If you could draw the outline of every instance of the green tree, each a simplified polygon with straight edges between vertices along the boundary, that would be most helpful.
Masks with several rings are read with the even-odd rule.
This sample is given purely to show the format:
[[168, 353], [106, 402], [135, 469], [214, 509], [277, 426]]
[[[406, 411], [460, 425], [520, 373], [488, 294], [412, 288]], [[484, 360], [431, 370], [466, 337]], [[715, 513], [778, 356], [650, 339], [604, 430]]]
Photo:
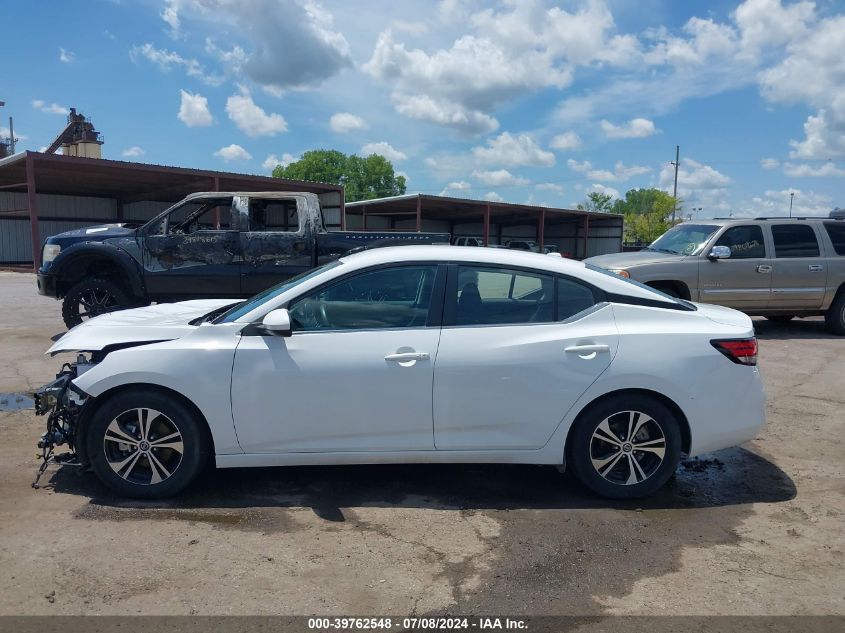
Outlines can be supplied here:
[[577, 205], [577, 209], [580, 210], [596, 212], [611, 212], [613, 205], [611, 195], [594, 191], [587, 194], [587, 197], [585, 201]]
[[[664, 191], [656, 188], [629, 189], [624, 198], [615, 200], [611, 211], [624, 215], [625, 234], [624, 238], [626, 242], [650, 243], [667, 230], [671, 224], [671, 216], [675, 201], [673, 197]], [[679, 217], [682, 207], [680, 201], [678, 201], [677, 212]]]
[[381, 155], [373, 154], [366, 157], [361, 157], [354, 154], [347, 155], [336, 150], [312, 150], [304, 153], [300, 159], [286, 166], [277, 166], [272, 173], [273, 177], [296, 180], [305, 180], [344, 185], [346, 201], [357, 201], [404, 194], [406, 190], [406, 180], [404, 176], [396, 176], [391, 162]]

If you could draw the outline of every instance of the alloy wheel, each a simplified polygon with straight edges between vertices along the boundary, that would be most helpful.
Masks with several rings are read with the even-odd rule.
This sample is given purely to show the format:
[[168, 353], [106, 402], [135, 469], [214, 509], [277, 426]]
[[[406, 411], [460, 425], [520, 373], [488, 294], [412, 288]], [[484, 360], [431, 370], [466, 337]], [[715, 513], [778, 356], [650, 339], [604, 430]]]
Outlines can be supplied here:
[[142, 485], [151, 485], [158, 484], [170, 478], [176, 471], [181, 463], [184, 451], [184, 445], [181, 433], [173, 421], [161, 412], [146, 407], [125, 411], [114, 418], [107, 427], [103, 441], [103, 447], [107, 463], [116, 474], [131, 483]]
[[77, 314], [80, 319], [90, 318], [112, 311], [118, 307], [118, 300], [109, 290], [101, 289], [91, 289], [80, 296], [77, 308]]
[[590, 459], [595, 471], [608, 482], [619, 485], [632, 485], [641, 483], [657, 472], [664, 460], [667, 444], [665, 434], [659, 422], [643, 412], [635, 411], [622, 411], [613, 414], [602, 420], [594, 430], [590, 442]]

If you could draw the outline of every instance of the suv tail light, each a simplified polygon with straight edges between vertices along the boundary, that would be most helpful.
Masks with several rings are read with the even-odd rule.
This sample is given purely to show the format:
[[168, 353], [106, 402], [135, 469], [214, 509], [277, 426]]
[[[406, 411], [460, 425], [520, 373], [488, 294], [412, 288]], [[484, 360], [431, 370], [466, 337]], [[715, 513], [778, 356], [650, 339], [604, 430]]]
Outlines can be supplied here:
[[758, 349], [756, 337], [742, 339], [720, 339], [712, 340], [711, 344], [734, 363], [753, 366], [757, 364], [757, 355]]

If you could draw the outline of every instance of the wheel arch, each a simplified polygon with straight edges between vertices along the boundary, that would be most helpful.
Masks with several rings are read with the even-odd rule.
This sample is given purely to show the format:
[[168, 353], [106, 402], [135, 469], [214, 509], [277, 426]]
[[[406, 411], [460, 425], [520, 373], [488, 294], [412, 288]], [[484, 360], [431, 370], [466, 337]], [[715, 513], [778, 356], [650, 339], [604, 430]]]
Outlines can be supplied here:
[[136, 261], [125, 251], [105, 243], [84, 243], [60, 253], [52, 265], [56, 275], [56, 290], [58, 298], [64, 296], [72, 286], [87, 276], [102, 274], [122, 284], [135, 298], [142, 298], [145, 294], [142, 274]]
[[205, 416], [196, 404], [185, 395], [171, 388], [156, 384], [148, 383], [129, 383], [113, 387], [94, 397], [85, 405], [76, 430], [76, 450], [81, 462], [85, 464], [89, 463], [89, 458], [86, 447], [87, 443], [86, 433], [92, 417], [101, 406], [114, 397], [133, 390], [141, 390], [154, 391], [166, 396], [177, 400], [192, 411], [205, 435], [211, 458], [216, 454], [214, 439], [210, 426]]
[[597, 397], [582, 407], [574, 419], [567, 432], [563, 456], [568, 457], [573, 431], [577, 424], [590, 409], [607, 400], [616, 397], [627, 395], [638, 395], [652, 398], [659, 402], [670, 410], [679, 422], [682, 443], [681, 450], [683, 454], [688, 454], [691, 448], [692, 438], [688, 419], [679, 405], [670, 398], [656, 391], [642, 388], [627, 388], [609, 392]]
[[657, 290], [661, 290], [663, 288], [670, 288], [676, 291], [681, 299], [687, 300], [691, 300], [691, 292], [688, 285], [683, 281], [675, 279], [676, 280], [652, 280], [644, 283], [647, 285]]

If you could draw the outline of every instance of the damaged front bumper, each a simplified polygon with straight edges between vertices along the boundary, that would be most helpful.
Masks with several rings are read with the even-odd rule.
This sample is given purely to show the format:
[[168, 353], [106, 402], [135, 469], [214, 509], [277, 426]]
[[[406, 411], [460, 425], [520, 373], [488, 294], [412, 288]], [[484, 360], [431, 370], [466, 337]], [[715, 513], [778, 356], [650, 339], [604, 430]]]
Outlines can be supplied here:
[[[42, 462], [33, 486], [38, 488], [38, 480], [51, 462], [78, 463], [79, 435], [79, 424], [85, 405], [89, 399], [88, 395], [73, 384], [73, 380], [93, 365], [80, 353], [76, 363], [65, 364], [52, 382], [44, 385], [33, 393], [36, 415], [47, 416], [46, 431], [39, 440], [37, 445], [41, 452], [40, 458]], [[54, 456], [55, 447], [67, 445], [70, 450], [65, 454]]]

